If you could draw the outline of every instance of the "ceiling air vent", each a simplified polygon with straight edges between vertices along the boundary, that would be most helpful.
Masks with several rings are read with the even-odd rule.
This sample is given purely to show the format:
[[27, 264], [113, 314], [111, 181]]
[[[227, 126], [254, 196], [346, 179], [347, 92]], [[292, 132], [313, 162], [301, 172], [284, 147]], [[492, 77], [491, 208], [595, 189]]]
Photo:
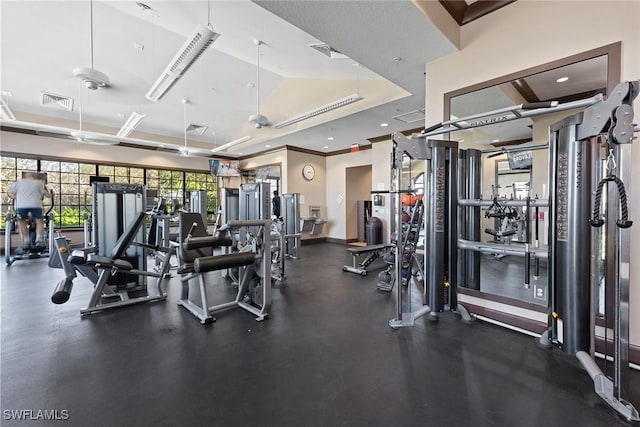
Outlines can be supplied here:
[[319, 43], [317, 44], [313, 44], [307, 45], [311, 48], [315, 50], [332, 59], [344, 59], [349, 57], [336, 50], [327, 44], [323, 43]]
[[205, 131], [206, 131], [208, 127], [204, 125], [201, 125], [189, 123], [186, 127], [186, 132], [195, 134], [199, 135], [203, 135]]
[[425, 109], [420, 109], [409, 112], [398, 115], [392, 117], [395, 119], [401, 121], [405, 123], [414, 123], [420, 121], [425, 121]]
[[61, 108], [68, 111], [73, 111], [73, 98], [66, 97], [45, 92], [41, 92], [41, 105], [45, 106], [56, 107]]

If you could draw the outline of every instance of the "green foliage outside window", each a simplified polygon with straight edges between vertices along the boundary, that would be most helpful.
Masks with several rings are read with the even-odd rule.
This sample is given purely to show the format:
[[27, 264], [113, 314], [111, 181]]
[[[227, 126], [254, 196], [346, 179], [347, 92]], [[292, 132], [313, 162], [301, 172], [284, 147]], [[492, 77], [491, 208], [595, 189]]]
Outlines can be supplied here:
[[[1, 213], [0, 228], [5, 228], [7, 214], [13, 203], [7, 196], [7, 189], [10, 184], [20, 178], [23, 171], [47, 172], [47, 188], [54, 190], [53, 209], [56, 227], [82, 227], [85, 216], [90, 215], [92, 203], [92, 190], [89, 178], [96, 175], [109, 177], [111, 183], [121, 183], [144, 184], [148, 190], [156, 190], [159, 198], [174, 199], [183, 207], [189, 199], [189, 191], [206, 190], [208, 194], [208, 212], [215, 212], [217, 199], [216, 190], [216, 179], [207, 172], [189, 172], [174, 170], [152, 169], [114, 165], [101, 165], [86, 163], [51, 160], [41, 160], [11, 156], [0, 156], [0, 209]], [[44, 199], [45, 211], [51, 206], [52, 200]], [[148, 205], [155, 205], [157, 200], [148, 200]]]

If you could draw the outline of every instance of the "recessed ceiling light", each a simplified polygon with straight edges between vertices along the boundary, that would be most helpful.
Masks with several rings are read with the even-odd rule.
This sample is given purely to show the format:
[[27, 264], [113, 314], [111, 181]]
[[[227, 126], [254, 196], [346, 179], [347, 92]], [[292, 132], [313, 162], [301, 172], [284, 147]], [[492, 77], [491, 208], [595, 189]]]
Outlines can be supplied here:
[[271, 145], [268, 144], [264, 146], [267, 148], [271, 148]]
[[556, 81], [559, 83], [565, 82], [569, 80], [569, 77], [565, 77], [567, 76], [559, 78]]
[[330, 148], [327, 146], [322, 147], [325, 149], [326, 149]]
[[500, 139], [495, 139], [491, 142], [495, 143], [500, 142]]
[[388, 125], [388, 123], [381, 123], [380, 126], [383, 127], [387, 127]]
[[334, 137], [328, 137], [327, 139], [331, 141], [335, 140], [334, 139]]

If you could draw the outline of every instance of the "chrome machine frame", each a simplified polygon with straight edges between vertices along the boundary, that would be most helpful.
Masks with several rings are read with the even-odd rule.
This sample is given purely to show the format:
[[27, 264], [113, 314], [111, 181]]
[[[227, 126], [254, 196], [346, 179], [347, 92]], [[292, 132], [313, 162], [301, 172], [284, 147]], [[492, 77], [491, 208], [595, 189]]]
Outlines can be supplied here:
[[[629, 299], [630, 233], [626, 229], [632, 225], [628, 220], [624, 182], [630, 182], [630, 145], [634, 139], [633, 102], [640, 92], [640, 81], [620, 82], [605, 101], [597, 103], [551, 126], [550, 151], [550, 230], [549, 279], [550, 287], [549, 310], [549, 329], [539, 340], [544, 345], [556, 344], [571, 355], [575, 355], [593, 380], [596, 393], [628, 420], [640, 421], [640, 416], [636, 408], [627, 400], [629, 377]], [[613, 378], [607, 377], [594, 361], [595, 347], [595, 331], [594, 294], [602, 279], [605, 287], [613, 289]], [[603, 216], [599, 217], [601, 199], [594, 189], [616, 179], [618, 191], [607, 191]], [[619, 206], [622, 218], [615, 221]], [[605, 161], [608, 175], [603, 179]], [[593, 205], [594, 219], [589, 219]], [[607, 229], [594, 228], [605, 224]], [[608, 340], [605, 334], [605, 347]]]
[[[549, 224], [550, 246], [548, 251], [549, 269], [549, 329], [538, 341], [543, 345], [559, 344], [568, 353], [576, 356], [593, 380], [596, 393], [628, 420], [640, 420], [639, 412], [625, 399], [628, 393], [629, 349], [629, 292], [630, 234], [620, 229], [612, 219], [621, 201], [618, 196], [608, 197], [605, 222], [608, 230], [600, 234], [607, 236], [604, 260], [606, 265], [605, 284], [614, 287], [614, 369], [613, 380], [604, 375], [593, 359], [595, 352], [595, 321], [593, 295], [600, 276], [592, 259], [598, 252], [599, 241], [590, 228], [589, 215], [592, 191], [597, 185], [603, 159], [600, 155], [603, 144], [617, 161], [618, 174], [622, 182], [630, 182], [630, 161], [629, 146], [637, 129], [633, 123], [633, 101], [640, 93], [640, 80], [620, 82], [605, 100], [600, 94], [590, 98], [561, 104], [555, 101], [523, 104], [452, 120], [435, 125], [412, 137], [416, 139], [576, 108], [586, 107], [583, 112], [569, 117], [552, 126], [550, 142], [550, 219]], [[464, 249], [489, 251], [493, 249], [462, 240], [458, 246]], [[528, 250], [530, 257], [544, 256], [544, 251]], [[607, 139], [607, 144], [600, 143], [603, 137]]]
[[[470, 319], [466, 309], [458, 304], [456, 291], [457, 275], [457, 178], [458, 146], [457, 142], [433, 140], [420, 137], [411, 139], [395, 132], [392, 136], [393, 146], [393, 169], [396, 170], [393, 189], [389, 192], [394, 196], [395, 206], [394, 214], [396, 227], [400, 228], [402, 223], [402, 195], [403, 189], [402, 174], [398, 172], [402, 165], [402, 158], [405, 154], [413, 159], [425, 161], [425, 195], [427, 199], [425, 203], [425, 284], [423, 290], [423, 306], [414, 311], [411, 310], [410, 284], [407, 288], [406, 302], [402, 285], [398, 285], [396, 318], [389, 320], [389, 326], [395, 329], [414, 325], [417, 318], [427, 315], [430, 320], [437, 321], [441, 312], [446, 310], [457, 311], [466, 319]], [[398, 281], [402, 276], [402, 233], [398, 231], [395, 247], [395, 276]]]

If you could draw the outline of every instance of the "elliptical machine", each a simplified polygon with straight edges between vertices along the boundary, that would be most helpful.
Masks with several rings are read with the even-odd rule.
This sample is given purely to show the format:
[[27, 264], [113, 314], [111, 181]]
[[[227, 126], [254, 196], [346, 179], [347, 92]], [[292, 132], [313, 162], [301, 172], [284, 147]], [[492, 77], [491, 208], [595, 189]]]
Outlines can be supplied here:
[[4, 255], [7, 266], [11, 266], [15, 261], [45, 257], [49, 256], [50, 250], [53, 246], [54, 232], [54, 216], [53, 212], [54, 200], [54, 193], [52, 189], [50, 192], [50, 206], [43, 216], [44, 228], [42, 239], [45, 244], [39, 245], [35, 245], [38, 238], [36, 234], [36, 226], [35, 221], [30, 216], [26, 218], [29, 246], [18, 246], [12, 254], [11, 249], [11, 236], [18, 228], [17, 223], [19, 219], [15, 209], [11, 207], [7, 214], [5, 230], [5, 236]]

